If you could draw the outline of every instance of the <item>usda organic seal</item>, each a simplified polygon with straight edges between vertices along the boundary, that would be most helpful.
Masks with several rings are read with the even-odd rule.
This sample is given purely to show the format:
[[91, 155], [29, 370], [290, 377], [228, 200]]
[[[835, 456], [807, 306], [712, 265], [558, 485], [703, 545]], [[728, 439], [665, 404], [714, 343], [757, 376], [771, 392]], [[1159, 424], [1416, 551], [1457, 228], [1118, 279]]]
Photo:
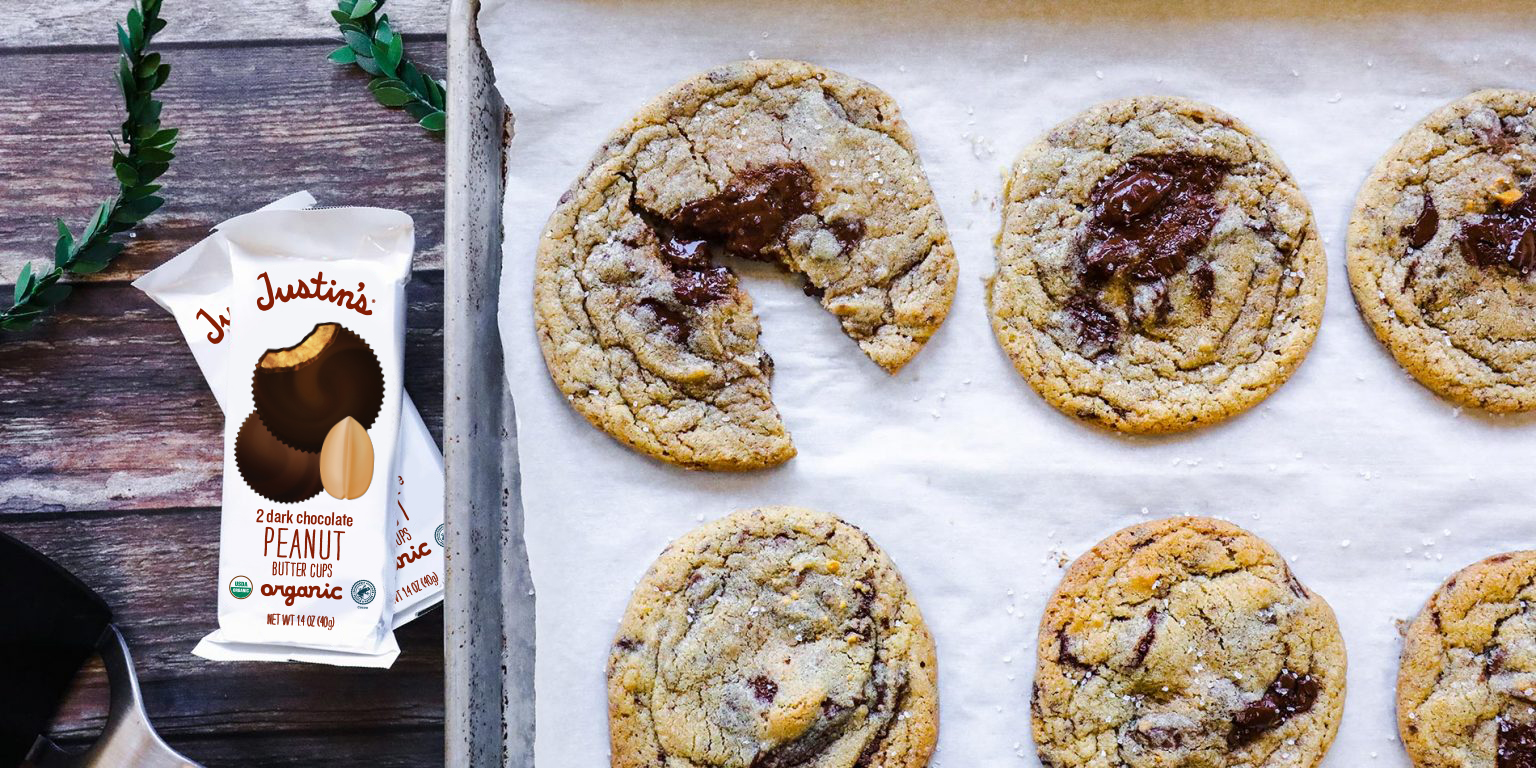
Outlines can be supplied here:
[[352, 599], [359, 605], [365, 605], [372, 602], [377, 594], [375, 586], [369, 580], [359, 580], [352, 585], [350, 592]]
[[228, 588], [231, 595], [237, 599], [244, 599], [250, 596], [253, 591], [253, 583], [248, 577], [242, 576], [236, 576], [231, 579]]
[[441, 524], [436, 527], [434, 534], [435, 541], [441, 546], [445, 546], [445, 524]]

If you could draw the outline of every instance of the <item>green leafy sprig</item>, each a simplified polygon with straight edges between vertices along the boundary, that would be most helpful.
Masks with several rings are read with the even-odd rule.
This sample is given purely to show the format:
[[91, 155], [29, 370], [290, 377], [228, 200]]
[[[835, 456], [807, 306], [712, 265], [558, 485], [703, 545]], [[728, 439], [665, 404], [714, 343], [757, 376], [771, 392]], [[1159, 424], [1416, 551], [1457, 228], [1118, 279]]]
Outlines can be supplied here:
[[374, 77], [368, 86], [377, 101], [388, 107], [402, 108], [416, 119], [421, 127], [433, 133], [443, 133], [445, 126], [445, 87], [443, 82], [424, 74], [414, 63], [405, 56], [402, 37], [391, 27], [387, 14], [381, 12], [386, 0], [339, 0], [337, 7], [332, 13], [347, 43], [331, 53], [328, 58], [336, 64], [353, 64]]
[[153, 37], [167, 24], [159, 15], [162, 0], [139, 0], [116, 30], [121, 54], [116, 75], [127, 113], [118, 136], [114, 137], [113, 170], [120, 190], [117, 195], [97, 206], [96, 212], [77, 237], [61, 218], [57, 222], [58, 238], [54, 247], [53, 267], [46, 272], [38, 272], [31, 261], [24, 266], [15, 283], [11, 306], [0, 313], [0, 330], [16, 330], [29, 327], [42, 313], [67, 297], [72, 287], [60, 281], [67, 274], [91, 274], [103, 270], [122, 252], [123, 244], [112, 237], [131, 229], [165, 203], [156, 193], [163, 187], [155, 182], [169, 167], [179, 130], [160, 126], [161, 103], [151, 95], [166, 82], [171, 70], [170, 64], [162, 61], [159, 53], [147, 52]]

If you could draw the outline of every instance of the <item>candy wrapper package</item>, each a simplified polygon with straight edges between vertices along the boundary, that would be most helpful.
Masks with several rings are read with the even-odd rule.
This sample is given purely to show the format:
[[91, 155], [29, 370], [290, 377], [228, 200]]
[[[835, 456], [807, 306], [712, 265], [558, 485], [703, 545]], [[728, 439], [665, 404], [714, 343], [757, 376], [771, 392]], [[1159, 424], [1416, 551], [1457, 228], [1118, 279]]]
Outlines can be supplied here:
[[[393, 543], [395, 547], [396, 575], [392, 626], [397, 629], [441, 603], [443, 596], [443, 502], [444, 472], [442, 455], [409, 395], [403, 395], [399, 449], [394, 471], [395, 501]], [[134, 284], [174, 316], [221, 408], [227, 400], [223, 387], [231, 346], [229, 252], [216, 235], [202, 241], [140, 278]], [[274, 202], [262, 210], [296, 210], [314, 207], [315, 199], [304, 191]]]
[[357, 666], [388, 666], [399, 653], [392, 632], [397, 563], [395, 519], [404, 506], [396, 497], [402, 479], [394, 471], [401, 428], [404, 283], [408, 279], [414, 237], [410, 218], [403, 213], [375, 209], [265, 210], [227, 222], [213, 238], [213, 247], [225, 252], [229, 278], [227, 327], [244, 329], [220, 340], [227, 348], [216, 385], [226, 416], [217, 629], [194, 652], [212, 659], [298, 660]]

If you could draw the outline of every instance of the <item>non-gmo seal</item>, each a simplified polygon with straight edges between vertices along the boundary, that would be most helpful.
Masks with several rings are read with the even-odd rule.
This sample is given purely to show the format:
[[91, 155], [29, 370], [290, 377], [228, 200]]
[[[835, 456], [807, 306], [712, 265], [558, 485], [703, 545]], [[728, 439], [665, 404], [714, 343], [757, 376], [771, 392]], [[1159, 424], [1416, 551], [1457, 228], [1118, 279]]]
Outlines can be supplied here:
[[244, 576], [236, 576], [231, 579], [228, 588], [231, 595], [237, 599], [244, 599], [250, 596], [254, 590], [253, 584], [251, 580]]
[[434, 539], [439, 546], [445, 546], [445, 524], [441, 524], [435, 528]]
[[377, 593], [375, 586], [369, 580], [359, 580], [352, 585], [350, 592], [352, 599], [359, 605], [365, 605], [372, 602], [375, 598]]

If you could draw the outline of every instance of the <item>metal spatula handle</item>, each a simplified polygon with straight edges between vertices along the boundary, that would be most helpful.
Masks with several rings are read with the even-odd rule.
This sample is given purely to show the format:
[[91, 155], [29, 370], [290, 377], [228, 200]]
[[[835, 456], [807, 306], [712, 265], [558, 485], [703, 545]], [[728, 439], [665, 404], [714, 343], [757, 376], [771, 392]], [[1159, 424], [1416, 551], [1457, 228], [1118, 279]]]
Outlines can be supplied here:
[[154, 730], [147, 716], [128, 647], [115, 626], [109, 626], [99, 647], [110, 684], [110, 710], [108, 720], [101, 736], [91, 748], [81, 753], [66, 752], [45, 737], [39, 737], [28, 759], [38, 768], [202, 768], [168, 746]]

